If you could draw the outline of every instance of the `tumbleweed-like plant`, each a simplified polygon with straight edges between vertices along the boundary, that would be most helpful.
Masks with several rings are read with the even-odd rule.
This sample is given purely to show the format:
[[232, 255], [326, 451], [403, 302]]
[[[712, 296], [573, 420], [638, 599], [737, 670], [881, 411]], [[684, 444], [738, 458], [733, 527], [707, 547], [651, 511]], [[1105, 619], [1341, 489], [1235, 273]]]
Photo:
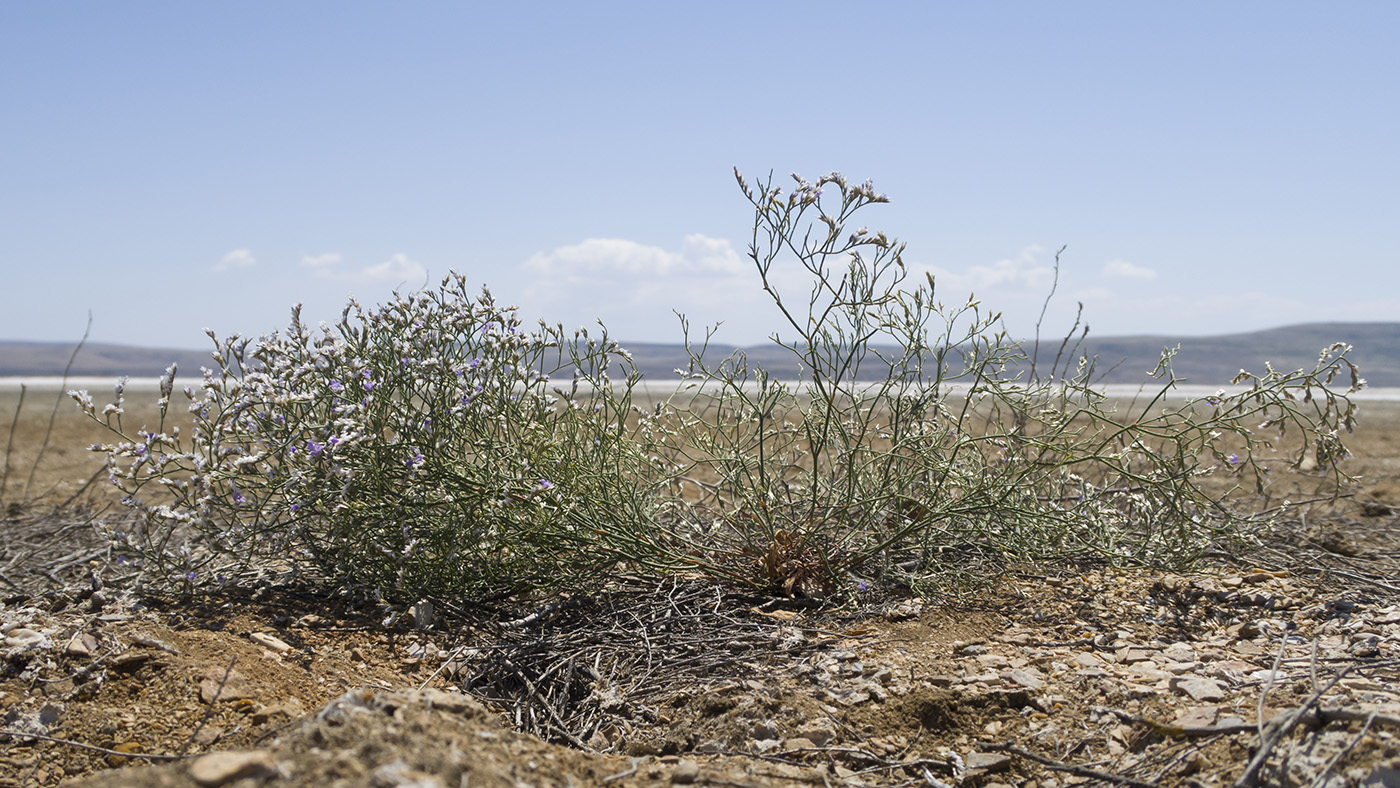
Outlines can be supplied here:
[[513, 308], [499, 307], [488, 291], [473, 299], [461, 275], [453, 273], [438, 288], [399, 297], [369, 312], [352, 301], [336, 325], [310, 329], [295, 309], [288, 330], [251, 340], [234, 337], [216, 342], [213, 369], [204, 369], [202, 385], [182, 392], [194, 419], [193, 434], [165, 433], [164, 416], [181, 394], [173, 391], [174, 367], [161, 379], [161, 425], [129, 436], [121, 429], [121, 384], [115, 402], [99, 413], [86, 392], [73, 392], [81, 407], [111, 427], [122, 440], [94, 448], [108, 453], [111, 477], [142, 516], [137, 529], [114, 533], [119, 554], [144, 562], [156, 578], [182, 577], [189, 584], [269, 562], [371, 586], [396, 595], [465, 593], [574, 582], [629, 551], [609, 541], [650, 516], [638, 488], [642, 460], [628, 427], [631, 387], [637, 378], [624, 351], [604, 333], [598, 338], [542, 324], [527, 332]]
[[[1314, 370], [1249, 376], [1250, 389], [1169, 407], [1166, 396], [1177, 383], [1166, 351], [1152, 377], [1147, 405], [1122, 414], [1092, 384], [1094, 360], [1085, 358], [1060, 375], [1028, 375], [1034, 364], [1000, 327], [1000, 318], [973, 299], [950, 306], [937, 301], [931, 274], [911, 283], [900, 243], [881, 232], [848, 228], [857, 212], [888, 200], [869, 183], [853, 184], [835, 172], [812, 183], [794, 174], [795, 187], [785, 193], [770, 179], [752, 188], [736, 170], [739, 186], [755, 210], [749, 256], [787, 328], [772, 339], [800, 362], [801, 380], [779, 381], [738, 354], [717, 363], [705, 353], [709, 340], [690, 342], [689, 399], [672, 413], [674, 479], [702, 503], [688, 509], [681, 525], [710, 547], [694, 559], [710, 571], [786, 593], [828, 594], [851, 578], [890, 577], [915, 585], [937, 578], [955, 552], [973, 550], [999, 558], [1042, 558], [1091, 553], [1112, 561], [1179, 567], [1197, 558], [1213, 539], [1242, 532], [1262, 520], [1201, 486], [1203, 476], [1225, 471], [1265, 482], [1258, 452], [1271, 448], [1271, 428], [1288, 426], [1306, 437], [1297, 460], [1336, 472], [1345, 449], [1337, 436], [1351, 427], [1355, 407], [1346, 396], [1362, 385], [1341, 344], [1324, 351]], [[795, 270], [811, 283], [806, 292], [788, 293], [778, 287]], [[1345, 392], [1331, 388], [1341, 371], [1349, 372]]]

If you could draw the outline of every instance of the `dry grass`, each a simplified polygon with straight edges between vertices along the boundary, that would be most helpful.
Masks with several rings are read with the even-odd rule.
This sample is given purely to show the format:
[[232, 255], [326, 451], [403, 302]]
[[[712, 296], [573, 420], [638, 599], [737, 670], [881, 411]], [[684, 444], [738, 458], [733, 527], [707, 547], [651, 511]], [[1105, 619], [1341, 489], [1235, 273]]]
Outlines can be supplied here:
[[[22, 392], [16, 389], [0, 390], [0, 445], [9, 449], [0, 465], [8, 475], [0, 503], [60, 503], [81, 490], [94, 476], [98, 476], [85, 493], [114, 500], [115, 493], [101, 476], [106, 455], [88, 450], [93, 443], [110, 442], [115, 438], [106, 428], [79, 411], [72, 399], [55, 386], [31, 387]], [[122, 424], [133, 434], [145, 425], [154, 427], [158, 422], [155, 392], [129, 391]], [[190, 422], [186, 414], [173, 407], [166, 423], [180, 424], [186, 430]], [[94, 399], [101, 404], [111, 391], [93, 391]]]
[[[115, 436], [80, 412], [71, 400], [55, 386], [33, 387], [22, 393], [14, 389], [0, 390], [0, 446], [9, 447], [7, 461], [8, 477], [0, 503], [8, 505], [18, 502], [58, 504], [83, 489], [96, 474], [99, 478], [83, 493], [100, 502], [115, 500], [115, 492], [101, 476], [104, 455], [87, 450], [94, 443], [111, 441]], [[1381, 401], [1363, 401], [1356, 433], [1344, 439], [1354, 456], [1343, 467], [1362, 483], [1353, 491], [1359, 501], [1375, 501], [1400, 507], [1400, 403]], [[1296, 472], [1287, 467], [1289, 445], [1285, 442], [1270, 463], [1276, 474], [1271, 489], [1273, 502], [1328, 496], [1334, 486], [1326, 476]], [[128, 391], [123, 422], [130, 434], [158, 422], [154, 391]], [[167, 421], [189, 430], [189, 417], [178, 405], [181, 396], [176, 396]], [[638, 396], [636, 404], [646, 409], [663, 396], [659, 391], [651, 396]], [[1210, 483], [1213, 490], [1231, 484], [1227, 476]], [[109, 392], [94, 389], [93, 397], [100, 405]]]

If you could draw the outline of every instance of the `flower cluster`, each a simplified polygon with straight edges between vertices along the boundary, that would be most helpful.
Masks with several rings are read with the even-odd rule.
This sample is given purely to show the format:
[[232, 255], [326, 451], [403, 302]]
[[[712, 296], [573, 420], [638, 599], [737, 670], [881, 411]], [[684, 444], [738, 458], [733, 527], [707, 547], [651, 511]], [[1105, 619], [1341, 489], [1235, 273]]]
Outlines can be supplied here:
[[[186, 441], [158, 430], [95, 449], [108, 453], [112, 479], [144, 516], [141, 534], [123, 534], [124, 546], [172, 578], [207, 577], [210, 562], [308, 564], [325, 573], [407, 593], [452, 592], [542, 575], [553, 551], [541, 534], [587, 542], [588, 526], [638, 509], [636, 480], [599, 471], [627, 467], [630, 383], [625, 354], [612, 340], [546, 326], [527, 332], [514, 309], [498, 306], [488, 290], [472, 298], [462, 276], [454, 272], [435, 290], [399, 296], [371, 310], [351, 301], [336, 324], [309, 328], [296, 308], [287, 329], [253, 339], [215, 339], [214, 366], [203, 370], [202, 384], [183, 391], [195, 427]], [[73, 392], [80, 406], [120, 435], [121, 384], [113, 405], [99, 415], [86, 392]], [[173, 390], [174, 367], [161, 379], [162, 413]], [[550, 388], [551, 377], [563, 371], [574, 379], [569, 389]], [[601, 560], [602, 550], [581, 549], [576, 561]], [[622, 371], [621, 396], [609, 375]]]

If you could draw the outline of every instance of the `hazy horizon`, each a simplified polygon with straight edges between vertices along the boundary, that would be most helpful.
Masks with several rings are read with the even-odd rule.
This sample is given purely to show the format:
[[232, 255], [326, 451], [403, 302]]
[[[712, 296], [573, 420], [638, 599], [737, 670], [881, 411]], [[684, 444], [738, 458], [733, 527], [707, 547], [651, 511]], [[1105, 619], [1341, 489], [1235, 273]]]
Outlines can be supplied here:
[[[1161, 7], [1107, 3], [885, 3], [870, 11], [836, 3], [575, 4], [386, 6], [366, 3], [118, 6], [94, 2], [0, 7], [0, 96], [10, 121], [0, 129], [0, 264], [9, 301], [0, 313], [0, 338], [75, 343], [93, 312], [92, 342], [205, 350], [204, 328], [253, 336], [283, 327], [296, 301], [311, 323], [334, 320], [351, 292], [368, 304], [437, 281], [454, 268], [533, 319], [585, 326], [600, 318], [621, 341], [679, 343], [678, 309], [697, 327], [724, 322], [716, 341], [746, 347], [781, 328], [745, 255], [752, 213], [732, 179], [735, 165], [749, 178], [838, 171], [891, 196], [853, 221], [904, 239], [911, 275], [936, 274], [939, 299], [956, 305], [974, 294], [1015, 336], [1030, 337], [1052, 281], [1055, 250], [1067, 245], [1042, 337], [1062, 337], [1081, 301], [1092, 336], [1216, 336], [1305, 323], [1387, 321], [1400, 312], [1400, 248], [1390, 227], [1400, 211], [1400, 155], [1393, 145], [1400, 123], [1400, 52], [1389, 39], [1400, 22], [1400, 5], [1372, 1], [1325, 8], [1300, 2], [1182, 3]], [[788, 271], [779, 278], [797, 299], [804, 285]]]

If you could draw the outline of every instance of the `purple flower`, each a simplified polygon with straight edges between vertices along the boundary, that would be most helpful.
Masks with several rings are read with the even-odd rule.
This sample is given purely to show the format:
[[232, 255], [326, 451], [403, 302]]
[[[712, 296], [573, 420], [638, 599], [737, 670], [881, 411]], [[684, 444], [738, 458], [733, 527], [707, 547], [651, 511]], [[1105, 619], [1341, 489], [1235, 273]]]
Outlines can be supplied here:
[[417, 453], [413, 457], [405, 460], [407, 467], [411, 468], [416, 468], [424, 462], [425, 458], [421, 453]]
[[545, 491], [550, 489], [554, 487], [554, 484], [547, 479], [541, 478], [537, 489], [541, 491]]
[[329, 385], [332, 391], [337, 392], [343, 391], [344, 386], [340, 380], [332, 378]]
[[185, 578], [188, 582], [193, 583], [196, 581], [197, 576], [195, 571], [192, 570], [186, 574]]
[[325, 447], [323, 444], [317, 443], [314, 440], [308, 439], [306, 443], [306, 449], [310, 456], [315, 457], [319, 456], [323, 451]]
[[1240, 457], [1236, 454], [1232, 453], [1226, 458], [1228, 463], [1232, 465], [1238, 464], [1240, 461]]

